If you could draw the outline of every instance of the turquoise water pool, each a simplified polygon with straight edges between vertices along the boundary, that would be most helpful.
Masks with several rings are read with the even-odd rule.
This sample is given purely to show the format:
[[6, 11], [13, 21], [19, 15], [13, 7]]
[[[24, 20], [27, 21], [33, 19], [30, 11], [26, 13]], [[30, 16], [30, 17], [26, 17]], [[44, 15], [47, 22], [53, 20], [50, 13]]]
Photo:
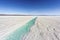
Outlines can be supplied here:
[[35, 18], [34, 18], [21, 27], [17, 29], [12, 33], [11, 33], [4, 39], [7, 40], [22, 40], [22, 38], [25, 34], [29, 32], [30, 28], [34, 25], [37, 17]]

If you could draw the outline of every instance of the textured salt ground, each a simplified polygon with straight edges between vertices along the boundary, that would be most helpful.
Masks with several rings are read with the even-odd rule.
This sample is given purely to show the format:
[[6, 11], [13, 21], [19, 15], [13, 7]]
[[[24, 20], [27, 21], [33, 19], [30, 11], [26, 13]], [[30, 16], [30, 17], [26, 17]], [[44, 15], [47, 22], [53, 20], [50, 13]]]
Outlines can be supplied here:
[[[37, 21], [36, 19], [35, 25], [31, 27], [29, 32], [22, 37], [23, 39], [21, 40], [60, 40], [60, 16], [38, 16]], [[16, 25], [15, 24], [15, 26], [16, 26]]]
[[60, 16], [39, 16], [36, 21], [35, 25], [32, 27], [31, 26], [30, 32], [23, 37], [23, 40], [60, 40]]

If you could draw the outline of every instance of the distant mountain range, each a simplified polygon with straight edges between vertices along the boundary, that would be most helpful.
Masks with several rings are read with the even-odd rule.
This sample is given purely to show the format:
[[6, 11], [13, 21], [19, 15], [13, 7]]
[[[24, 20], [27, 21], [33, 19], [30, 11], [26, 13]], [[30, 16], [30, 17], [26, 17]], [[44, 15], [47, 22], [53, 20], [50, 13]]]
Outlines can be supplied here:
[[0, 16], [60, 16], [60, 15], [31, 15], [19, 14], [0, 14]]

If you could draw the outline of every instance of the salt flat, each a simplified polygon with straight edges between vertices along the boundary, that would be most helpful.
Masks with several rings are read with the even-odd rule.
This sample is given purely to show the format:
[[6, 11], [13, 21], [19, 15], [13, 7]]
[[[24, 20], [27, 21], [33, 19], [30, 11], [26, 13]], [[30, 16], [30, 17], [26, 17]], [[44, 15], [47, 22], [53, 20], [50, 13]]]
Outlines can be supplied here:
[[[60, 16], [37, 16], [37, 18], [34, 25], [31, 27], [29, 32], [22, 37], [22, 40], [60, 40]], [[8, 16], [4, 17], [2, 17], [4, 16], [0, 17], [0, 40], [1, 40], [2, 37], [7, 35], [11, 32], [20, 27], [33, 18], [35, 17], [33, 16], [14, 16], [16, 17], [12, 16], [10, 16], [6, 17]]]
[[24, 36], [23, 40], [60, 40], [60, 16], [38, 16], [38, 17], [34, 26], [32, 27], [31, 28], [29, 33]]

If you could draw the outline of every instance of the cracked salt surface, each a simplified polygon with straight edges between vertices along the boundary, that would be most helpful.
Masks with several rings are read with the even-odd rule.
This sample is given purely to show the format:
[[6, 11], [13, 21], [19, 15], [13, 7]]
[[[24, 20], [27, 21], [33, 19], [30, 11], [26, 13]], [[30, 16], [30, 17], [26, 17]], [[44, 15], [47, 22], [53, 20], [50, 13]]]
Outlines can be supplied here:
[[23, 40], [60, 40], [60, 16], [39, 16], [36, 21], [35, 25], [32, 27], [31, 26], [30, 32], [23, 37]]

